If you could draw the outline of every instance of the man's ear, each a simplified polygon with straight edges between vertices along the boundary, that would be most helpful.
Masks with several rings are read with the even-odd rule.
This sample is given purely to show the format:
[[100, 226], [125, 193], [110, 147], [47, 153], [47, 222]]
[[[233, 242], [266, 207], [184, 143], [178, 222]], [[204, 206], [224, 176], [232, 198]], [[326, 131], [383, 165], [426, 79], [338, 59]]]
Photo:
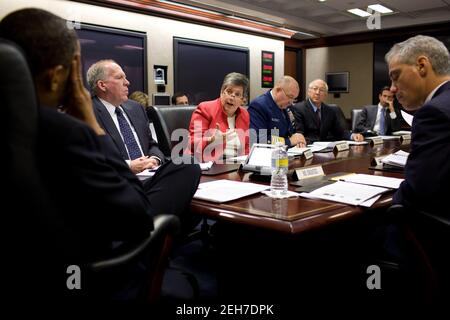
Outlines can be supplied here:
[[420, 76], [423, 77], [425, 77], [429, 71], [429, 68], [431, 68], [431, 65], [429, 61], [428, 57], [424, 56], [419, 56], [416, 61], [416, 65]]
[[106, 92], [106, 83], [102, 80], [98, 80], [96, 86], [100, 91], [105, 92]]
[[49, 69], [45, 72], [45, 79], [46, 89], [52, 92], [56, 92], [60, 90], [61, 90], [61, 86], [65, 88], [67, 77], [67, 70], [62, 65], [58, 65], [54, 67]]

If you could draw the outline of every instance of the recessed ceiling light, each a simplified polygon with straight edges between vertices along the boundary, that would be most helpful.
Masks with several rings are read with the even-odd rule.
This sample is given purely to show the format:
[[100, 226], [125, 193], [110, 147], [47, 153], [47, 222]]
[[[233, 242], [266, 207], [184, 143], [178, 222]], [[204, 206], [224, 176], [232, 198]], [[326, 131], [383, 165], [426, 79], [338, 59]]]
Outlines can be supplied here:
[[369, 5], [368, 8], [369, 8], [380, 13], [391, 13], [394, 11], [380, 4], [375, 4], [373, 5]]
[[355, 15], [362, 17], [367, 17], [372, 15], [369, 12], [356, 8], [347, 10], [349, 12]]

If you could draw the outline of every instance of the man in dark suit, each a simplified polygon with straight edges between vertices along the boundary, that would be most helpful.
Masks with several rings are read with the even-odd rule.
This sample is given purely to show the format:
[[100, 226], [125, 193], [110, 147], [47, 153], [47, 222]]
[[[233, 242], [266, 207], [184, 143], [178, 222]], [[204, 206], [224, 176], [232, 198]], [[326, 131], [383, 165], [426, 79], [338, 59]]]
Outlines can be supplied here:
[[276, 134], [278, 138], [283, 139], [285, 144], [289, 147], [299, 146], [304, 147], [306, 142], [302, 134], [295, 133], [287, 109], [293, 102], [299, 93], [299, 86], [296, 80], [289, 76], [285, 76], [278, 80], [274, 88], [250, 102], [248, 109], [250, 116], [250, 129], [256, 134], [256, 138], [251, 136], [251, 142], [254, 140], [260, 143], [273, 143], [272, 139]]
[[190, 202], [200, 180], [201, 171], [198, 164], [189, 163], [176, 165], [170, 160], [166, 161], [157, 144], [153, 139], [149, 127], [149, 122], [144, 108], [136, 102], [128, 99], [128, 87], [130, 83], [121, 67], [112, 60], [102, 60], [93, 64], [87, 71], [87, 79], [94, 96], [92, 100], [96, 117], [100, 125], [112, 139], [116, 148], [133, 172], [138, 173], [148, 169], [157, 169], [154, 176], [144, 181], [144, 187], [151, 202], [162, 212], [175, 214], [180, 217], [183, 228], [190, 231], [200, 219], [188, 214]]
[[[148, 120], [144, 108], [134, 101], [128, 99], [128, 89], [129, 83], [124, 72], [120, 66], [112, 60], [101, 60], [90, 67], [87, 73], [87, 79], [92, 91], [95, 95], [93, 98], [94, 111], [100, 124], [111, 137], [118, 150], [124, 159], [126, 159], [132, 171], [136, 173], [142, 172], [143, 170], [155, 168], [164, 162], [164, 155], [159, 149], [157, 143], [153, 139], [149, 129]], [[132, 131], [132, 138], [135, 143], [134, 147], [137, 147], [136, 153], [132, 154], [133, 150], [127, 150], [134, 145], [129, 146], [124, 139], [123, 127], [120, 127], [120, 118], [124, 119]]]
[[[112, 251], [113, 242], [120, 242], [124, 245], [145, 239], [153, 228], [153, 216], [159, 213], [151, 204], [140, 182], [125, 164], [114, 148], [110, 139], [99, 125], [94, 114], [90, 97], [82, 82], [79, 44], [75, 32], [67, 28], [66, 21], [46, 11], [38, 9], [24, 9], [9, 14], [0, 22], [0, 36], [8, 39], [19, 45], [27, 58], [34, 81], [39, 105], [39, 116], [37, 146], [38, 169], [43, 185], [49, 196], [51, 205], [38, 217], [33, 216], [27, 219], [30, 213], [13, 213], [23, 215], [23, 231], [28, 230], [27, 225], [38, 219], [39, 224], [31, 226], [30, 231], [22, 234], [28, 241], [27, 251], [23, 252], [26, 267], [32, 264], [31, 270], [17, 275], [17, 281], [30, 280], [21, 291], [36, 298], [60, 297], [70, 293], [66, 286], [66, 268], [70, 265], [79, 265], [105, 257]], [[18, 268], [22, 262], [14, 260], [14, 265]], [[38, 291], [36, 295], [30, 294], [34, 290]], [[85, 275], [83, 268], [80, 276]], [[22, 199], [28, 199], [25, 193]]]
[[394, 95], [390, 90], [387, 86], [382, 88], [379, 94], [379, 105], [369, 105], [364, 107], [360, 114], [356, 124], [355, 131], [364, 134], [392, 135], [392, 132], [400, 130], [400, 115], [393, 105]]
[[304, 135], [308, 144], [317, 141], [325, 141], [348, 140], [362, 141], [365, 138], [360, 134], [351, 134], [349, 131], [342, 127], [337, 114], [331, 107], [323, 102], [327, 96], [328, 88], [327, 84], [322, 79], [316, 79], [309, 84], [307, 94], [308, 98], [304, 101], [293, 105], [291, 109], [295, 117], [296, 131]]
[[415, 111], [412, 127], [412, 138], [411, 149], [405, 169], [405, 179], [394, 196], [394, 203], [400, 203], [408, 207], [449, 215], [448, 210], [442, 209], [448, 207], [448, 190], [450, 190], [450, 65], [449, 52], [443, 43], [434, 38], [426, 36], [416, 36], [405, 41], [394, 45], [386, 55], [386, 60], [389, 66], [389, 74], [392, 81], [391, 91], [395, 93], [400, 104], [408, 111]]

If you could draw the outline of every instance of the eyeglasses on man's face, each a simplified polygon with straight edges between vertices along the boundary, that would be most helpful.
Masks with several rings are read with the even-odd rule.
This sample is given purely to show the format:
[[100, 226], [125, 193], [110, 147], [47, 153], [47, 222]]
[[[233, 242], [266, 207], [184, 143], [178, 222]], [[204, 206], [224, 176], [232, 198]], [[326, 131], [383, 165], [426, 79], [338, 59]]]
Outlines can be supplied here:
[[324, 88], [322, 88], [315, 86], [311, 87], [309, 87], [309, 89], [315, 92], [317, 92], [317, 91], [322, 94], [325, 93], [326, 93], [326, 89]]
[[290, 100], [288, 101], [294, 102], [294, 101], [296, 97], [291, 94], [287, 94], [284, 88], [282, 86], [281, 89], [286, 97]]

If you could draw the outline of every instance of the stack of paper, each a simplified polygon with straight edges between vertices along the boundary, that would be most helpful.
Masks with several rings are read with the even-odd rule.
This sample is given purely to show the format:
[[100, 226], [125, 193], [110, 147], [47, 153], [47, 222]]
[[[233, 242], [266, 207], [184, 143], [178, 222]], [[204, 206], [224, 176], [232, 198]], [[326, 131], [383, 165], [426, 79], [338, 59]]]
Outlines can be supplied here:
[[371, 186], [341, 181], [338, 182], [325, 186], [308, 193], [301, 193], [300, 196], [313, 199], [321, 199], [339, 202], [354, 205], [358, 205], [370, 207], [377, 200], [378, 200], [382, 193], [386, 192], [390, 189]]
[[375, 186], [389, 188], [393, 189], [397, 189], [401, 183], [404, 179], [380, 176], [376, 175], [360, 174], [355, 174], [351, 175], [347, 175], [340, 178], [340, 180], [354, 183]]
[[306, 150], [311, 149], [309, 148], [304, 148], [296, 147], [296, 146], [289, 149], [288, 150], [288, 155], [295, 156], [299, 156], [303, 154]]
[[251, 183], [227, 180], [223, 179], [210, 182], [201, 183], [198, 188], [198, 189], [194, 195], [194, 198], [208, 201], [216, 202], [220, 203], [233, 200], [257, 193], [270, 188], [269, 186]]
[[401, 150], [400, 150], [392, 154], [387, 156], [382, 159], [381, 162], [388, 165], [400, 167], [405, 167], [409, 153]]

